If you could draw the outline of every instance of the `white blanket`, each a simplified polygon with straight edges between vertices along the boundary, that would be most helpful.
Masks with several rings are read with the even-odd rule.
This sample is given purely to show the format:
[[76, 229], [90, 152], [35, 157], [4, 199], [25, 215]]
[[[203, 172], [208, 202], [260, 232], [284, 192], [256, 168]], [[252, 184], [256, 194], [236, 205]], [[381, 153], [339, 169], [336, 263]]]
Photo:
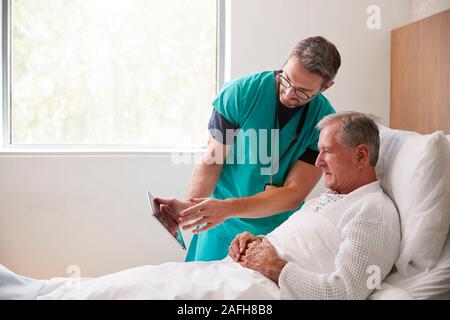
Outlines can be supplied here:
[[[221, 261], [214, 262], [168, 263], [156, 266], [146, 266], [135, 268], [93, 279], [79, 279], [78, 282], [73, 279], [56, 278], [49, 280], [39, 294], [37, 299], [231, 299], [278, 299], [282, 298], [279, 287], [273, 282], [258, 272], [244, 268], [227, 258]], [[286, 222], [267, 237], [275, 247], [279, 255], [286, 260], [298, 263], [305, 269], [313, 272], [328, 273], [335, 269], [334, 260], [341, 241], [340, 233], [330, 221], [319, 213], [302, 210], [302, 213], [296, 213]]]

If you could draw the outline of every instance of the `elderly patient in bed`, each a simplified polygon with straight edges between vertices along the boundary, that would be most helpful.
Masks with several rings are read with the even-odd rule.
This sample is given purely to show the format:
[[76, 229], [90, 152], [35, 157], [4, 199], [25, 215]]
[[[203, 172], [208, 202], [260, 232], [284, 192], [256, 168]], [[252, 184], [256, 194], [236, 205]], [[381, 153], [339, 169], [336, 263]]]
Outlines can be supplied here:
[[400, 247], [400, 230], [398, 214], [394, 205], [381, 188], [374, 169], [378, 158], [379, 136], [377, 125], [367, 116], [353, 111], [327, 116], [317, 125], [320, 131], [319, 148], [320, 152], [316, 165], [323, 169], [325, 186], [331, 190], [309, 201], [283, 224], [265, 237], [259, 237], [246, 233], [238, 235], [229, 248], [229, 256], [223, 260], [212, 262], [168, 263], [156, 266], [145, 266], [131, 269], [97, 278], [34, 280], [17, 275], [0, 265], [0, 298], [24, 299], [366, 299], [390, 271], [398, 256]]

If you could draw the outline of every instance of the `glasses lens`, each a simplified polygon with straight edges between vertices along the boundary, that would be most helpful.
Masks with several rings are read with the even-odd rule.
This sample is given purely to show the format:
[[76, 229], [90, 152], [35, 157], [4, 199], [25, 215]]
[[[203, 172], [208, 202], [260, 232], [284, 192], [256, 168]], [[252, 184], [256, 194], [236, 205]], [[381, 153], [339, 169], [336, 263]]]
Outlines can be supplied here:
[[295, 88], [294, 87], [289, 81], [289, 80], [284, 77], [280, 74], [280, 82], [282, 86], [288, 89], [289, 88], [294, 88], [295, 95], [301, 100], [308, 100], [312, 98], [309, 96], [302, 90]]
[[287, 88], [291, 87], [291, 86], [288, 80], [281, 75], [279, 75], [280, 79], [280, 82], [283, 87]]
[[295, 95], [300, 99], [303, 100], [309, 100], [310, 98], [306, 93], [299, 89], [293, 87], [291, 83], [284, 77], [280, 74], [279, 76], [281, 85], [286, 88], [294, 88]]
[[298, 89], [295, 89], [295, 93], [298, 98], [302, 100], [308, 100], [310, 98], [307, 94], [302, 91]]

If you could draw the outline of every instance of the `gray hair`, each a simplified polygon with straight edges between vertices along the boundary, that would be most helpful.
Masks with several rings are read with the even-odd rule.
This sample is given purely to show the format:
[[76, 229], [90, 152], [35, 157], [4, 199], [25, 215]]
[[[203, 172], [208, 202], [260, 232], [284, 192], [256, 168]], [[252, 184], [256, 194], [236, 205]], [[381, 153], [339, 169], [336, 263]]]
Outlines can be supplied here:
[[320, 75], [324, 80], [323, 86], [334, 79], [341, 65], [341, 57], [335, 45], [322, 37], [318, 36], [316, 37], [311, 37], [301, 41], [293, 48], [288, 58], [295, 57], [299, 58], [301, 65], [306, 68], [309, 72]]
[[378, 119], [372, 115], [367, 115], [363, 113], [347, 111], [329, 115], [325, 117], [315, 126], [320, 130], [334, 123], [338, 123], [340, 127], [340, 131], [337, 138], [342, 145], [348, 147], [355, 147], [361, 144], [367, 145], [369, 150], [370, 166], [375, 167], [379, 157], [380, 140], [378, 127], [374, 120]]

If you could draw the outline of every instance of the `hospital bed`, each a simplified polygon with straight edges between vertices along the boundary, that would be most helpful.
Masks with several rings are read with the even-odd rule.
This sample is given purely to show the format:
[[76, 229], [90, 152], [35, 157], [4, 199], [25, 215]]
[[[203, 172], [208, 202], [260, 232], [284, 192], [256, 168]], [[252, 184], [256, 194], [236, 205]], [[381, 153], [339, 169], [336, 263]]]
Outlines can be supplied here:
[[400, 129], [396, 130], [381, 128], [381, 141], [380, 160], [376, 168], [378, 176], [384, 189], [394, 201], [400, 213], [402, 235], [401, 254], [390, 275], [385, 279], [380, 288], [372, 294], [371, 299], [450, 299], [450, 240], [449, 236], [450, 212], [450, 161], [448, 143], [443, 134], [432, 133], [437, 130], [442, 130], [448, 135], [450, 131], [450, 59], [450, 9], [435, 15], [407, 25], [392, 31], [391, 44], [391, 86], [390, 127]]

